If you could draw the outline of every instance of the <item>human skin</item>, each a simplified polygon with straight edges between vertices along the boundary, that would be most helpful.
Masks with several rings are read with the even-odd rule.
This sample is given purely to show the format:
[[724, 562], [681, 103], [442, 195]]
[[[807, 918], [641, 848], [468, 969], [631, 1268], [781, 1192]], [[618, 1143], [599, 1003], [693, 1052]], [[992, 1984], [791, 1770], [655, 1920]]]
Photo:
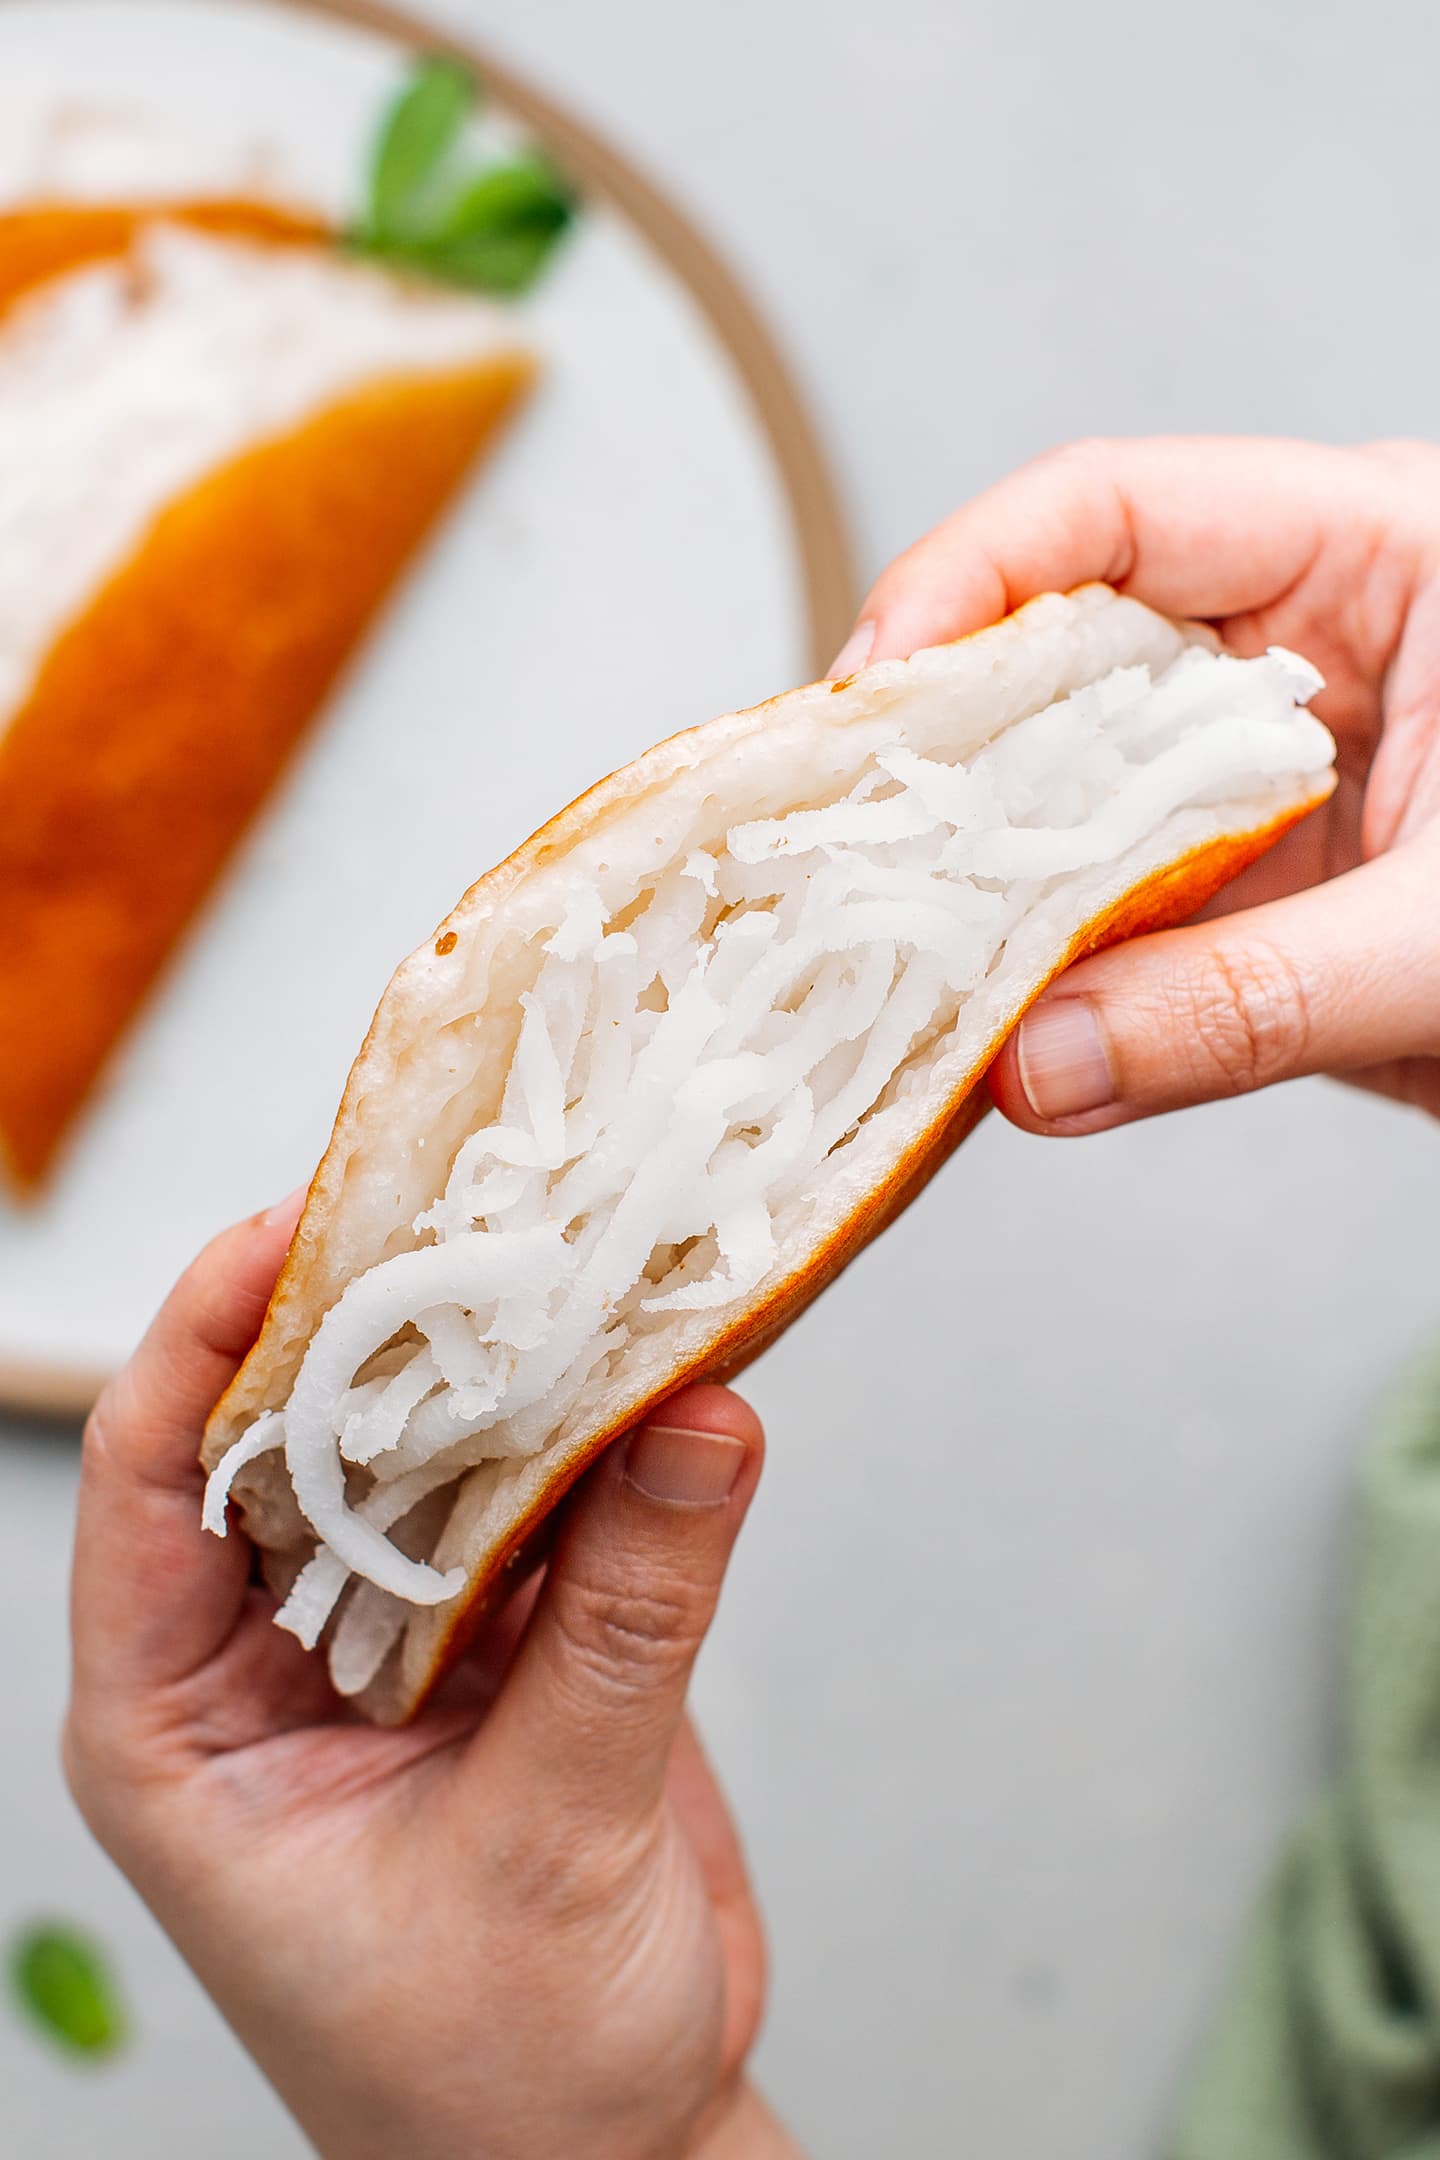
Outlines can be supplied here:
[[765, 1987], [763, 1941], [737, 1838], [684, 1708], [688, 1679], [760, 1469], [764, 1442], [755, 1414], [727, 1389], [688, 1387], [591, 1471], [567, 1507], [548, 1568], [500, 1614], [435, 1705], [401, 1731], [368, 1727], [330, 1690], [323, 1663], [273, 1626], [274, 1598], [252, 1584], [250, 1547], [233, 1527], [224, 1543], [201, 1530], [198, 1450], [203, 1420], [253, 1339], [298, 1212], [298, 1198], [219, 1237], [182, 1279], [126, 1370], [108, 1388], [86, 1431], [73, 1578], [73, 1677], [64, 1753], [72, 1790], [94, 1832], [139, 1890], [322, 2155], [371, 2160], [796, 2160], [797, 2149], [743, 2077]]
[[991, 1093], [1008, 1118], [1037, 1134], [1077, 1135], [1306, 1074], [1326, 1073], [1440, 1113], [1440, 448], [1403, 442], [1342, 449], [1265, 439], [1177, 439], [1083, 442], [1037, 460], [967, 504], [889, 566], [869, 593], [833, 674], [978, 630], [1038, 593], [1101, 579], [1165, 612], [1208, 620], [1232, 649], [1250, 655], [1278, 643], [1306, 655], [1327, 677], [1314, 708], [1337, 737], [1339, 783], [1332, 800], [1229, 888], [1199, 924], [1137, 940], [1076, 964], [1036, 1004], [991, 1070]]

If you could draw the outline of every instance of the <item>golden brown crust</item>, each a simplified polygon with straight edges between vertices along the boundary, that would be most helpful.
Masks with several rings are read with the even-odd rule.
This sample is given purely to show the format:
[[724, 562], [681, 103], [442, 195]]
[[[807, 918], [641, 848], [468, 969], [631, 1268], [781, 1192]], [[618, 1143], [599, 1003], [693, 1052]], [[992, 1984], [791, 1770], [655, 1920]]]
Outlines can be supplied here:
[[342, 665], [477, 454], [527, 390], [533, 363], [518, 349], [450, 373], [376, 382], [214, 472], [163, 512], [137, 553], [54, 645], [24, 706], [0, 738], [0, 1010], [0, 1148], [22, 1190], [41, 1182], [106, 1058], [293, 752]]
[[330, 238], [329, 228], [316, 218], [257, 201], [219, 199], [133, 205], [118, 204], [38, 203], [0, 213], [0, 319], [14, 303], [45, 283], [92, 264], [125, 258], [143, 226], [160, 221], [178, 223], [212, 235], [277, 245], [307, 245]]
[[825, 1245], [811, 1255], [805, 1267], [739, 1320], [703, 1357], [668, 1374], [637, 1413], [593, 1435], [556, 1465], [554, 1476], [487, 1559], [455, 1606], [421, 1692], [404, 1709], [412, 1717], [440, 1686], [483, 1621], [535, 1559], [548, 1519], [573, 1485], [623, 1430], [631, 1430], [662, 1400], [695, 1381], [730, 1381], [772, 1343], [879, 1233], [901, 1214], [983, 1117], [991, 1104], [980, 1083], [1024, 1012], [1056, 976], [1075, 961], [1130, 937], [1169, 928], [1187, 919], [1328, 795], [1329, 785], [1261, 827], [1219, 837], [1146, 877], [1079, 932], [1053, 970], [1032, 988], [1025, 1005], [958, 1084], [940, 1115], [897, 1165], [885, 1184], [868, 1194]]

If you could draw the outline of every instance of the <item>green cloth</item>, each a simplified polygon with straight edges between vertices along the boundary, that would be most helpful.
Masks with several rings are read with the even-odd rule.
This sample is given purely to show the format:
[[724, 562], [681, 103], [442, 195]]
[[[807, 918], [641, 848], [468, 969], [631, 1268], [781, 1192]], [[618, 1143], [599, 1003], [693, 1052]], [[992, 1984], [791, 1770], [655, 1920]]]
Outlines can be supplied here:
[[1397, 1392], [1363, 1470], [1344, 1663], [1345, 1758], [1336, 1783], [1296, 1833], [1253, 1921], [1231, 1987], [1180, 2109], [1169, 2160], [1440, 2160], [1440, 1359], [1437, 1355], [1413, 1372]]

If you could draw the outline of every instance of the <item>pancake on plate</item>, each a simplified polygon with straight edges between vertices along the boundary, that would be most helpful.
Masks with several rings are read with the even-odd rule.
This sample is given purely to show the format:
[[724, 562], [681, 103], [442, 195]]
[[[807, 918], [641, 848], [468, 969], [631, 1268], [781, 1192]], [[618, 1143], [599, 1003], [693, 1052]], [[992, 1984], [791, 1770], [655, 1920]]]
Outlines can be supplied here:
[[512, 310], [342, 249], [338, 233], [259, 158], [180, 141], [132, 116], [44, 113], [7, 130], [0, 173], [0, 793], [0, 1168], [20, 1195], [42, 1186], [103, 1067], [380, 608], [480, 455], [528, 392], [536, 365]]

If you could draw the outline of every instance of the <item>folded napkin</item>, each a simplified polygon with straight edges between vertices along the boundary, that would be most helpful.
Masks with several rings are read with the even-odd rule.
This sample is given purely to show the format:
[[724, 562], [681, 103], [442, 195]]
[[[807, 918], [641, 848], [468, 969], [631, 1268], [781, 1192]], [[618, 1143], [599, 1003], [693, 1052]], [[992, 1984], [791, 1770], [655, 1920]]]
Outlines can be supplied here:
[[1169, 2160], [1440, 2160], [1440, 1354], [1415, 1369], [1395, 1393], [1362, 1474], [1344, 1667], [1345, 1755], [1337, 1782], [1295, 1834], [1255, 1917], [1231, 1986], [1180, 2109]]

